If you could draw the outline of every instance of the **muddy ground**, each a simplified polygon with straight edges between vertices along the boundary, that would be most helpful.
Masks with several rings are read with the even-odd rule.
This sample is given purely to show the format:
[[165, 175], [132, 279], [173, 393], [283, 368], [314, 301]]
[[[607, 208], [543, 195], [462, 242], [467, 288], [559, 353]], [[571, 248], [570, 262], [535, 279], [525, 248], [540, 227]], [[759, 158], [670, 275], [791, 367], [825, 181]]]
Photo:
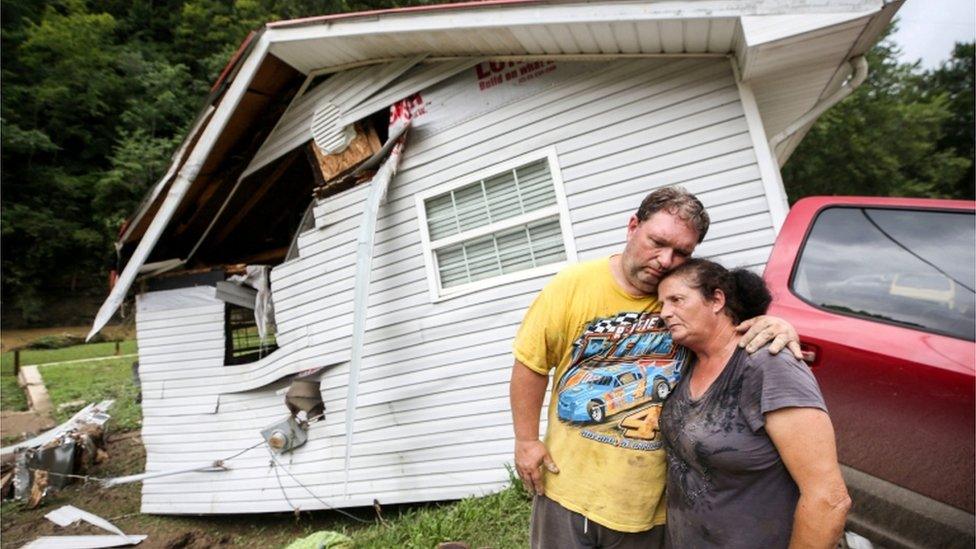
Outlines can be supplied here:
[[[84, 338], [92, 327], [88, 325], [46, 328], [12, 329], [0, 329], [0, 351], [6, 352], [26, 345], [44, 336], [68, 334]], [[131, 322], [123, 324], [106, 326], [100, 333], [108, 340], [127, 339], [133, 339], [135, 334], [134, 327]]]
[[[92, 483], [76, 482], [58, 493], [48, 495], [38, 509], [28, 510], [19, 502], [4, 502], [0, 510], [0, 548], [17, 548], [43, 535], [108, 534], [85, 523], [62, 528], [43, 518], [45, 514], [64, 505], [69, 504], [107, 519], [128, 534], [145, 534], [149, 536], [138, 548], [192, 549], [215, 547], [281, 547], [296, 539], [320, 530], [348, 530], [355, 527], [350, 520], [338, 518], [335, 513], [323, 511], [301, 513], [219, 516], [166, 516], [139, 514], [141, 483], [135, 483], [104, 490]], [[109, 435], [107, 447], [110, 458], [91, 474], [102, 478], [139, 473], [144, 470], [145, 454], [138, 430], [127, 433]], [[364, 519], [373, 520], [369, 509], [356, 512]]]

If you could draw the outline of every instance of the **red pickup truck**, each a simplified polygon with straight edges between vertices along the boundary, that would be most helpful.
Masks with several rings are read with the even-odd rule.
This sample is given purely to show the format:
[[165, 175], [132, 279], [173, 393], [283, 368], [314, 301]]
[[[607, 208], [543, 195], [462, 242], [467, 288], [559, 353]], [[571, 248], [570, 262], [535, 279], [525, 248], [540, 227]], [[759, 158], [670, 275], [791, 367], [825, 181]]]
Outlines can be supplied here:
[[839, 457], [854, 503], [847, 528], [885, 547], [974, 547], [975, 430], [974, 397], [976, 362], [974, 288], [976, 261], [976, 203], [969, 201], [852, 197], [813, 197], [796, 202], [780, 232], [763, 275], [775, 299], [769, 313], [788, 319], [798, 330], [806, 359], [820, 383], [837, 435]]

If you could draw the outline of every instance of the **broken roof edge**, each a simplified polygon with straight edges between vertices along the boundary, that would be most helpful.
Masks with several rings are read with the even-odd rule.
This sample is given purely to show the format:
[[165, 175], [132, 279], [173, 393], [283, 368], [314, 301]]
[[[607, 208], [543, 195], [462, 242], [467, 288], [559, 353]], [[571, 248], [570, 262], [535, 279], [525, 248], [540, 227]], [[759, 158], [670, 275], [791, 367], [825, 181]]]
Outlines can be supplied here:
[[[323, 15], [271, 22], [265, 24], [265, 28], [273, 29], [298, 27], [314, 25], [336, 21], [375, 17], [392, 14], [428, 13], [434, 12], [462, 10], [496, 6], [523, 5], [554, 4], [549, 0], [473, 0], [465, 2], [456, 2], [441, 4], [434, 4], [352, 12]], [[575, 3], [586, 3], [584, 0]]]
[[[105, 303], [99, 311], [89, 337], [98, 332], [115, 312], [134, 281], [140, 267], [148, 258], [200, 168], [209, 155], [217, 138], [223, 131], [257, 72], [271, 54], [270, 48], [273, 43], [292, 40], [298, 37], [280, 34], [335, 20], [361, 18], [367, 15], [374, 21], [379, 20], [381, 15], [396, 13], [436, 13], [454, 10], [512, 6], [512, 9], [541, 5], [554, 10], [576, 9], [591, 10], [600, 7], [588, 2], [546, 2], [538, 0], [489, 0], [485, 2], [461, 3], [335, 15], [309, 19], [301, 25], [288, 25], [289, 21], [268, 24], [249, 35], [221, 73], [208, 100], [208, 107], [217, 104], [217, 110], [204, 125], [201, 137], [191, 148], [190, 156], [183, 165], [160, 206], [139, 241], [138, 245]], [[757, 14], [757, 7], [777, 7], [778, 3], [759, 0], [745, 3], [713, 0], [706, 0], [695, 6], [695, 13], [685, 13], [670, 6], [671, 17], [688, 18], [709, 6], [721, 7], [720, 13], [712, 13], [710, 17], [741, 17], [748, 13]], [[896, 11], [900, 3], [880, 0], [840, 0], [828, 9], [845, 8], [851, 10]], [[648, 6], [634, 1], [609, 3], [629, 13], [643, 6], [642, 17], [653, 17], [655, 13], [647, 14], [648, 10], [664, 9], [657, 5]], [[535, 20], [536, 25], [555, 24], [553, 20]], [[250, 67], [241, 81], [242, 73], [250, 62]], [[602, 12], [599, 18], [621, 15], [606, 14]], [[661, 12], [656, 17], [666, 17], [667, 13]], [[818, 10], [822, 12], [827, 9], [822, 6]]]
[[[595, 4], [587, 0], [562, 1], [544, 0], [474, 0], [466, 2], [456, 2], [332, 14], [265, 23], [264, 29], [292, 29], [336, 22], [395, 15], [420, 15], [498, 7], [532, 7], [537, 6], [558, 7]], [[609, 4], [640, 6], [645, 13], [672, 17], [681, 16], [686, 18], [709, 17], [734, 17], [754, 15], [773, 15], [784, 14], [783, 8], [796, 10], [797, 2], [774, 2], [762, 0], [739, 1], [721, 0], [708, 0], [700, 2], [701, 6], [694, 9], [668, 7], [672, 2], [648, 2], [644, 0], [618, 0]], [[883, 5], [897, 0], [848, 0], [842, 3], [848, 7], [834, 5], [822, 7], [809, 5], [806, 13], [819, 13], [833, 11], [875, 11]]]
[[208, 103], [212, 104], [217, 98], [213, 95], [219, 91], [232, 72], [236, 74], [235, 67], [243, 59], [255, 43], [255, 37], [264, 33], [264, 26], [258, 29], [250, 31], [238, 48], [228, 61], [210, 89], [211, 97], [208, 97]]
[[171, 157], [170, 166], [167, 171], [160, 179], [145, 195], [131, 218], [126, 219], [124, 227], [121, 231], [116, 243], [117, 248], [125, 244], [143, 217], [153, 206], [164, 188], [171, 183], [175, 175], [175, 171], [180, 167], [194, 144], [194, 140], [205, 126], [213, 112], [216, 104], [220, 101], [228, 83], [239, 70], [239, 65], [256, 43], [256, 38], [264, 34], [266, 28], [263, 27], [250, 31], [232, 55], [211, 86], [210, 91], [189, 130]]
[[175, 178], [153, 218], [132, 255], [119, 276], [115, 285], [97, 313], [91, 329], [85, 340], [89, 340], [105, 326], [118, 309], [136, 278], [139, 270], [146, 261], [176, 210], [193, 180], [197, 177], [219, 136], [236, 110], [247, 89], [268, 54], [269, 43], [266, 33], [258, 31], [245, 47], [247, 54], [242, 54], [234, 64], [239, 64], [233, 75], [227, 75], [226, 93], [218, 92], [219, 100], [214, 100], [216, 106], [213, 113], [202, 127], [197, 142], [193, 144], [186, 159], [178, 170]]
[[[235, 79], [242, 63], [249, 57], [260, 38], [266, 38], [270, 44], [285, 38], [274, 32], [266, 34], [268, 30], [287, 30], [332, 23], [336, 21], [351, 21], [359, 19], [371, 19], [375, 21], [389, 15], [438, 14], [444, 12], [460, 12], [486, 8], [526, 7], [539, 6], [551, 8], [577, 8], [593, 4], [585, 1], [562, 2], [547, 0], [482, 0], [477, 1], [427, 5], [333, 14], [288, 20], [269, 22], [248, 34], [223, 69], [213, 85], [203, 108], [198, 116], [198, 124], [206, 122], [205, 114], [219, 102], [230, 83]], [[748, 2], [735, 2], [715, 0], [706, 1], [692, 12], [657, 6], [647, 6], [635, 0], [622, 0], [610, 4], [624, 6], [644, 6], [643, 10], [651, 14], [655, 10], [662, 10], [659, 16], [679, 16], [683, 18], [701, 16], [701, 11], [706, 10], [710, 17], [735, 16], [743, 19], [749, 16], [773, 16], [782, 12], [775, 2], [756, 0]], [[178, 150], [173, 159], [170, 170], [148, 193], [116, 242], [116, 248], [127, 244], [143, 218], [157, 202], [162, 190], [173, 181], [171, 173], [183, 159], [177, 159]], [[900, 5], [904, 0], [846, 0], [827, 7], [810, 6], [810, 13], [838, 14], [837, 10], [846, 11], [862, 16], [867, 12], [879, 13], [894, 4]], [[189, 133], [179, 148], [185, 148], [199, 128]], [[790, 139], [785, 148], [791, 152], [799, 141]], [[742, 44], [747, 49], [756, 45]]]
[[[878, 37], [891, 22], [905, 0], [884, 0], [884, 4], [880, 10], [874, 14], [857, 40], [852, 46], [848, 54], [848, 61], [866, 54], [877, 42]], [[779, 166], [784, 166], [796, 149], [819, 119], [819, 115], [797, 130], [786, 139], [772, 152]], [[833, 76], [826, 84], [818, 99], [818, 103], [825, 100], [837, 91], [847, 82], [849, 74], [846, 65], [840, 65]]]
[[214, 111], [214, 104], [208, 103], [199, 114], [179, 146], [172, 156], [170, 165], [166, 172], [152, 188], [145, 195], [133, 216], [126, 220], [124, 227], [121, 231], [116, 243], [117, 248], [123, 246], [128, 240], [145, 215], [150, 211], [163, 191], [174, 179], [178, 170], [184, 163], [189, 152], [194, 144], [199, 133], [209, 120]]

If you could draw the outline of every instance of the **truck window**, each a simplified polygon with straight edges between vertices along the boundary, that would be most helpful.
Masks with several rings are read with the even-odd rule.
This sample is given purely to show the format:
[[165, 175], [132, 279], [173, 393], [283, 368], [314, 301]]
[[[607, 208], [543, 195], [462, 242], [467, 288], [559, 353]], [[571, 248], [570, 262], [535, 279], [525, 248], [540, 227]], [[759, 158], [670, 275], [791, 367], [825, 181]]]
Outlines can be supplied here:
[[806, 239], [791, 281], [791, 288], [795, 294], [816, 306], [843, 314], [906, 326], [973, 341], [976, 324], [974, 317], [974, 287], [976, 283], [976, 230], [972, 213], [945, 211], [843, 207], [824, 209], [817, 217]]

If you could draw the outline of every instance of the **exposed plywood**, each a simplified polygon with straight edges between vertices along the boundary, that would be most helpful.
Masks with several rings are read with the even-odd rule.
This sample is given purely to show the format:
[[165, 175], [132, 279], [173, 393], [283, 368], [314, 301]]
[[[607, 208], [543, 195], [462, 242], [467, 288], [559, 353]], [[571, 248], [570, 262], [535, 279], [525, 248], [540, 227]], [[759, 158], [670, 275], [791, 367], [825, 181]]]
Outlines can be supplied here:
[[307, 146], [315, 162], [317, 184], [327, 192], [330, 183], [334, 183], [334, 180], [349, 173], [359, 165], [379, 151], [382, 146], [375, 128], [370, 123], [355, 123], [355, 136], [344, 151], [333, 154], [328, 154], [312, 141]]

